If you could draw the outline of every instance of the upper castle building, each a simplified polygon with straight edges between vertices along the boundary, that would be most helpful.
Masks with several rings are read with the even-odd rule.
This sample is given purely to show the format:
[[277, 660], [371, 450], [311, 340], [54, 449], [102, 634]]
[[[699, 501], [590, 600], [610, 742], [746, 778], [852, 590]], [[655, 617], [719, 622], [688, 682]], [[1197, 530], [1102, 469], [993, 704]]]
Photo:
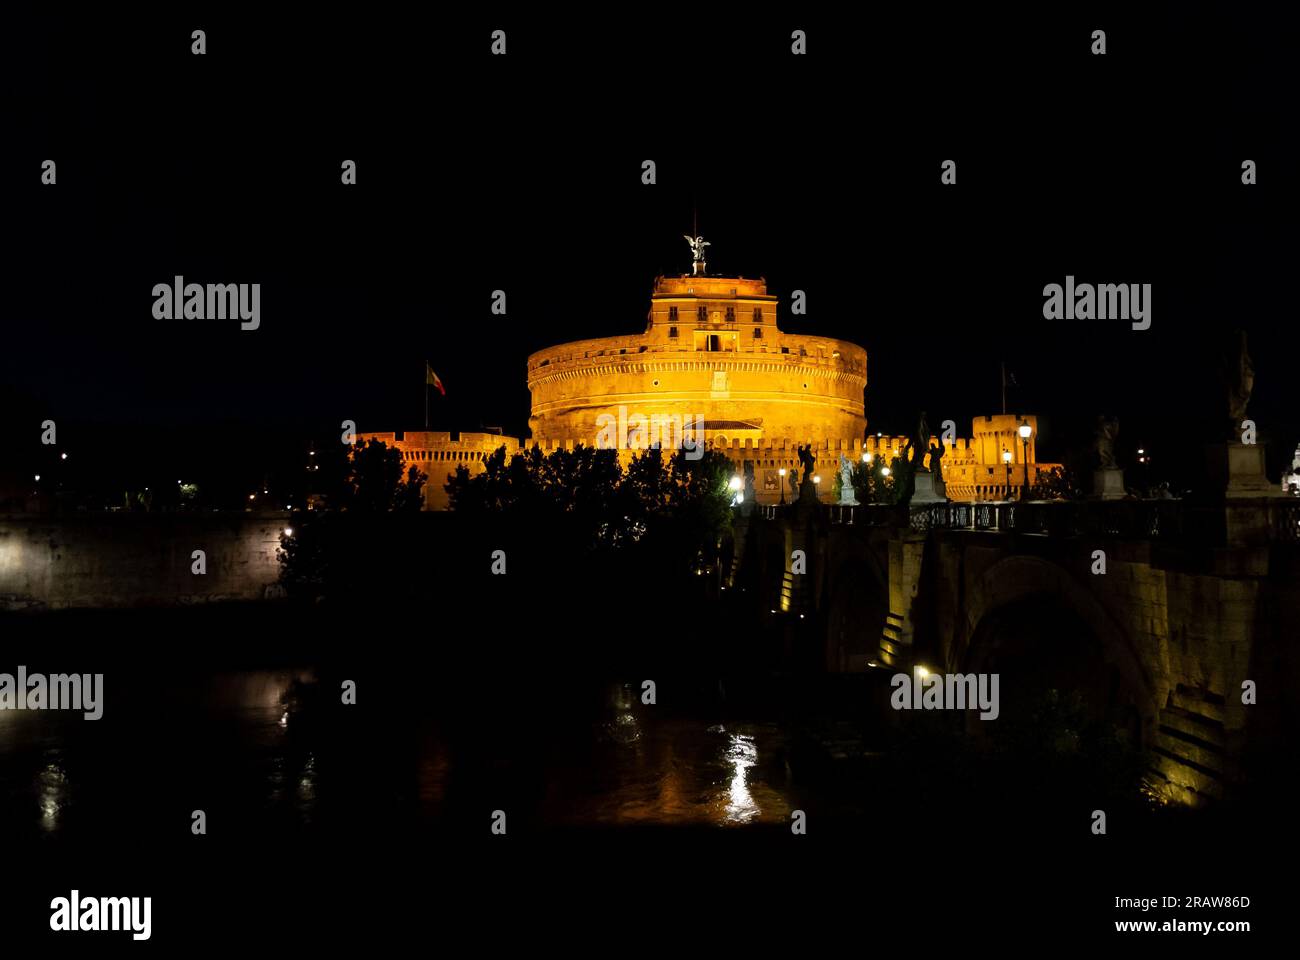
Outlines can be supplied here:
[[782, 333], [777, 323], [777, 302], [762, 279], [685, 276], [656, 279], [644, 333], [564, 343], [537, 352], [528, 358], [528, 384], [533, 399], [529, 425], [533, 440], [544, 445], [596, 442], [601, 415], [635, 414], [682, 419], [686, 423], [703, 422], [704, 440], [725, 449], [736, 441], [810, 443], [828, 439], [861, 442], [866, 428], [863, 394], [867, 382], [866, 351], [855, 343], [823, 337]]
[[[769, 293], [764, 279], [708, 276], [701, 238], [687, 238], [696, 254], [692, 275], [656, 278], [644, 332], [569, 342], [535, 352], [527, 360], [527, 382], [531, 394], [530, 439], [522, 441], [493, 435], [420, 432], [365, 434], [403, 450], [403, 456], [427, 474], [426, 507], [446, 508], [445, 477], [461, 464], [478, 473], [486, 456], [504, 444], [508, 453], [535, 446], [543, 450], [610, 445], [610, 424], [617, 424], [617, 444], [625, 461], [648, 440], [676, 448], [682, 436], [636, 435], [636, 418], [702, 433], [703, 443], [735, 460], [739, 473], [747, 460], [753, 462], [756, 496], [760, 502], [778, 502], [789, 473], [799, 467], [798, 447], [810, 444], [816, 457], [821, 499], [833, 500], [833, 477], [841, 457], [896, 456], [905, 438], [866, 436], [864, 393], [867, 383], [867, 351], [857, 344], [827, 337], [783, 332], [777, 323], [777, 297]], [[1002, 499], [1037, 477], [1033, 443], [1021, 445], [1015, 428], [1034, 419], [1006, 415], [975, 420], [972, 441], [954, 440], [942, 461], [950, 497]]]

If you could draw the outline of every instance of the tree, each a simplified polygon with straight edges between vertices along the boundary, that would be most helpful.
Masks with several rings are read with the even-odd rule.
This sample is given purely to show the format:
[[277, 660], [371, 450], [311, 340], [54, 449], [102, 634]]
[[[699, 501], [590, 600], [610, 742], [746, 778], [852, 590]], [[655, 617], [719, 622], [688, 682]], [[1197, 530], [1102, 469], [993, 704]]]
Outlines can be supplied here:
[[1066, 467], [1054, 467], [1049, 471], [1039, 472], [1030, 489], [1029, 498], [1036, 500], [1080, 500], [1083, 495], [1073, 471]]
[[351, 451], [344, 490], [344, 508], [355, 512], [419, 511], [423, 504], [422, 488], [428, 477], [412, 465], [407, 472], [404, 480], [401, 451], [373, 438], [354, 445]]
[[[907, 466], [905, 462], [897, 457], [888, 462], [881, 455], [876, 455], [868, 462], [860, 461], [852, 465], [851, 479], [855, 497], [861, 504], [891, 504], [896, 503], [900, 490], [897, 480], [902, 472]], [[842, 480], [836, 470], [834, 484], [835, 495], [838, 500], [842, 487]], [[889, 475], [884, 474], [887, 466], [890, 470]]]
[[571, 450], [560, 449], [546, 455], [535, 447], [507, 458], [503, 447], [486, 458], [483, 471], [473, 476], [461, 466], [446, 485], [452, 510], [468, 515], [503, 518], [514, 528], [549, 532], [556, 542], [587, 550], [614, 549], [645, 541], [674, 557], [666, 562], [686, 568], [701, 556], [714, 558], [731, 524], [729, 481], [735, 468], [723, 454], [710, 450], [694, 461], [679, 450], [666, 460], [662, 451], [654, 448], [633, 456], [626, 470], [621, 468], [617, 451], [578, 446]]

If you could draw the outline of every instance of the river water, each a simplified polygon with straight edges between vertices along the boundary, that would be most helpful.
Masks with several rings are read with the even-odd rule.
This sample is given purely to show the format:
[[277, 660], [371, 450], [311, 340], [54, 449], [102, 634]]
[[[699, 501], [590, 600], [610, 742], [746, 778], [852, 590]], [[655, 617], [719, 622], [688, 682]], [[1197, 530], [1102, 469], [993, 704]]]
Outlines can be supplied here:
[[209, 822], [234, 821], [244, 830], [384, 830], [437, 825], [478, 803], [515, 814], [538, 826], [705, 825], [722, 828], [787, 822], [796, 804], [786, 733], [774, 722], [709, 710], [709, 716], [691, 716], [643, 702], [632, 683], [593, 683], [580, 711], [567, 711], [560, 723], [530, 715], [529, 709], [507, 709], [483, 723], [416, 704], [366, 710], [367, 685], [360, 685], [357, 705], [343, 705], [311, 667], [148, 678], [106, 677], [104, 718], [92, 722], [71, 711], [0, 710], [0, 830], [14, 836], [102, 836], [125, 830], [145, 837], [188, 829], [194, 810], [203, 810]]

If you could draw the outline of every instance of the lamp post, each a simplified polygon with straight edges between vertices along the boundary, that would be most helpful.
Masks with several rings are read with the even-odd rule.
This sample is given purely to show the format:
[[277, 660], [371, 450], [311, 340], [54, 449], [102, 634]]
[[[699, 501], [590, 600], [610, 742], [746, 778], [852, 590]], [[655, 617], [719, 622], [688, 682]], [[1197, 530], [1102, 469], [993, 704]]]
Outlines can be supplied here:
[[1028, 491], [1028, 477], [1027, 444], [1028, 440], [1032, 434], [1032, 427], [1027, 423], [1022, 423], [1018, 429], [1019, 434], [1022, 442], [1022, 460], [1024, 471], [1024, 483], [1021, 493], [1021, 501], [1026, 500]]
[[1002, 458], [1006, 472], [1006, 478], [1008, 489], [1008, 499], [1009, 499], [1011, 480], [1011, 465], [1013, 458], [1012, 452], [1004, 449], [1002, 453]]
[[778, 472], [779, 472], [780, 482], [779, 481], [780, 491], [780, 504], [783, 505], [786, 503], [784, 494], [785, 484], [785, 479], [787, 472], [785, 468], [781, 467]]

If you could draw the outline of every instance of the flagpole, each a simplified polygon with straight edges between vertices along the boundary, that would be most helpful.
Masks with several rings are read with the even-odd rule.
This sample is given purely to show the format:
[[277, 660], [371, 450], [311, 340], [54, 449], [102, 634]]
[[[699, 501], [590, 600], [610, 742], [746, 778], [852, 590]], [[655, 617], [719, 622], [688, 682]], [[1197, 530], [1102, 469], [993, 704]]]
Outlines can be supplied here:
[[1006, 408], [1006, 375], [1005, 362], [1001, 361], [1001, 388], [1002, 410], [1002, 414], [1005, 415], [1007, 411]]
[[428, 383], [428, 366], [426, 361], [426, 381], [424, 387], [424, 428], [427, 433], [429, 427], [429, 406]]

